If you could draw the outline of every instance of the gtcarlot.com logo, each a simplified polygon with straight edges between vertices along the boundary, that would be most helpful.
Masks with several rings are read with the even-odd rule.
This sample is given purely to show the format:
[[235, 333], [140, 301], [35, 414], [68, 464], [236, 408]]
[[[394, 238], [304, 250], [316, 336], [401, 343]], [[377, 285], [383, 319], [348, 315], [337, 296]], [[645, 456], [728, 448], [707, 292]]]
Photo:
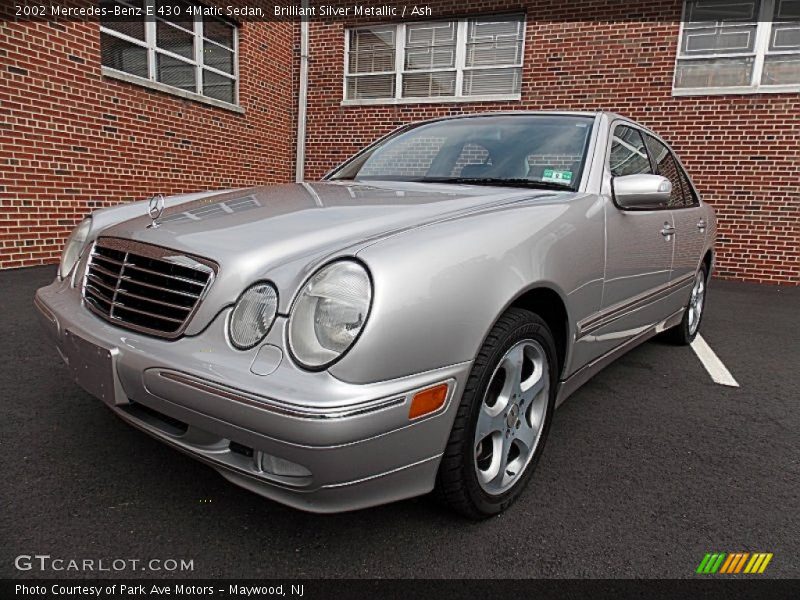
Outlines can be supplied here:
[[157, 571], [178, 572], [194, 571], [193, 559], [153, 558], [148, 559], [128, 558], [96, 559], [51, 557], [51, 555], [36, 554], [32, 555], [20, 555], [15, 558], [14, 565], [18, 571], [91, 572]]
[[720, 552], [718, 553], [706, 553], [696, 570], [696, 574], [760, 574], [764, 572], [773, 557], [773, 553], [750, 553], [746, 552], [724, 553]]

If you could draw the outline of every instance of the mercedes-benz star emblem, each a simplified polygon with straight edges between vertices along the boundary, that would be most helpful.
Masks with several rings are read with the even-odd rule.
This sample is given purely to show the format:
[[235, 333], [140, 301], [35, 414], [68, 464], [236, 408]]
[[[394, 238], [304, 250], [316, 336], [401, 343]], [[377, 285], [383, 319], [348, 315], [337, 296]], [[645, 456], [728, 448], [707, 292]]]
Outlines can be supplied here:
[[153, 222], [147, 227], [154, 228], [158, 227], [158, 220], [161, 216], [164, 210], [165, 204], [165, 200], [163, 194], [156, 194], [149, 200], [148, 209], [148, 213]]

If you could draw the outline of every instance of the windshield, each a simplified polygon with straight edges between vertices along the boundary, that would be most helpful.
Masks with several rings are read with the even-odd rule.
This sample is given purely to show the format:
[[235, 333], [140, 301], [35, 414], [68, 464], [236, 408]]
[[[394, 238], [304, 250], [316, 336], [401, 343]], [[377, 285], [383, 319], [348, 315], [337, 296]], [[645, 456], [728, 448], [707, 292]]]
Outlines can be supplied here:
[[547, 115], [506, 115], [460, 118], [424, 124], [400, 132], [380, 142], [344, 165], [331, 175], [330, 179], [367, 181], [374, 180], [509, 186], [572, 190], [577, 188], [583, 168], [593, 121], [592, 117]]

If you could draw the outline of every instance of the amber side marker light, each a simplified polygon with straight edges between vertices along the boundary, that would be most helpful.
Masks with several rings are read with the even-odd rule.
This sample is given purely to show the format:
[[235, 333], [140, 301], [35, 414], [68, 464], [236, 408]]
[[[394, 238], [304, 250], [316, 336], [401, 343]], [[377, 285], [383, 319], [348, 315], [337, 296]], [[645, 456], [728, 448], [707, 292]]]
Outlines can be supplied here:
[[415, 419], [436, 411], [442, 407], [446, 400], [448, 392], [448, 385], [445, 383], [421, 391], [415, 394], [412, 399], [409, 411], [409, 419]]

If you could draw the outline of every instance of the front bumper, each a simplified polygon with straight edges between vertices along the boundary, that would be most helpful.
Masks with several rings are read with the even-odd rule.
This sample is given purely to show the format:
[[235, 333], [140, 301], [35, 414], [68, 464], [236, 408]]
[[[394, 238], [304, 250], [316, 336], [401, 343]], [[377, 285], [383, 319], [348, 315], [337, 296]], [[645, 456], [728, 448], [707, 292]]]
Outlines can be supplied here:
[[[357, 509], [424, 494], [433, 488], [436, 472], [454, 419], [459, 397], [469, 372], [470, 363], [459, 364], [393, 380], [363, 385], [344, 382], [326, 372], [312, 373], [299, 369], [285, 356], [274, 359], [269, 369], [256, 368], [259, 347], [245, 353], [232, 348], [225, 337], [225, 324], [231, 308], [224, 309], [201, 334], [172, 341], [153, 338], [112, 326], [86, 310], [76, 289], [63, 282], [56, 282], [36, 292], [35, 302], [41, 322], [80, 385], [99, 398], [128, 423], [212, 466], [234, 483], [292, 507], [317, 512], [335, 512]], [[411, 423], [408, 419], [409, 402], [416, 391], [446, 381], [450, 388], [447, 401], [441, 410]], [[286, 320], [279, 317], [264, 343], [278, 356], [283, 345]]]

